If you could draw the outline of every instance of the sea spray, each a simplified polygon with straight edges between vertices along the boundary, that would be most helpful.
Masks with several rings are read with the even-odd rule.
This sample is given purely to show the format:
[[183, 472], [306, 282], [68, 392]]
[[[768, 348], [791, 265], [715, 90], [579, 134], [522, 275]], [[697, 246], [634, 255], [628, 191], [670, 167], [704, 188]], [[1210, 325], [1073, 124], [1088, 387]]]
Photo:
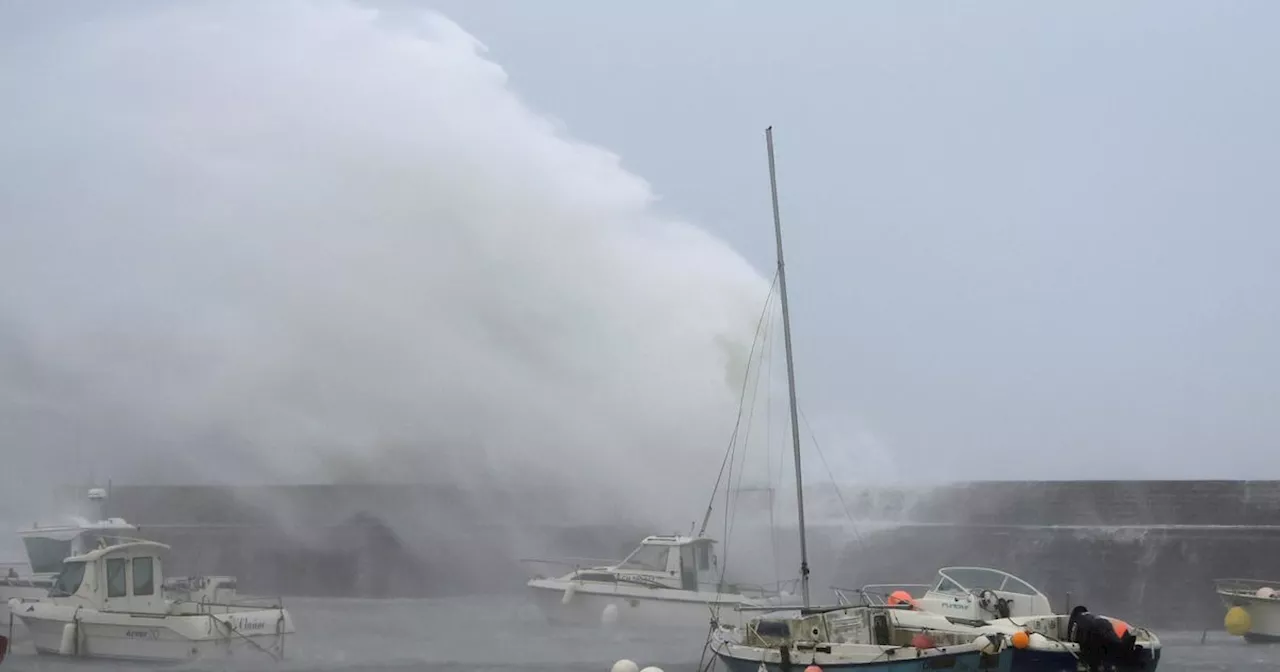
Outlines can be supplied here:
[[727, 380], [732, 358], [748, 349], [769, 282], [726, 245], [692, 225], [654, 214], [650, 187], [605, 150], [576, 141], [517, 97], [478, 41], [442, 16], [423, 12], [411, 23], [349, 2], [181, 3], [31, 20], [22, 34], [0, 45], [0, 79], [8, 93], [0, 147], [0, 417], [6, 429], [5, 497], [42, 486], [44, 479], [85, 480], [91, 473], [123, 482], [448, 482], [481, 493], [524, 488], [571, 500], [567, 516], [603, 520], [621, 516], [690, 521], [699, 514], [735, 416], [739, 389]]

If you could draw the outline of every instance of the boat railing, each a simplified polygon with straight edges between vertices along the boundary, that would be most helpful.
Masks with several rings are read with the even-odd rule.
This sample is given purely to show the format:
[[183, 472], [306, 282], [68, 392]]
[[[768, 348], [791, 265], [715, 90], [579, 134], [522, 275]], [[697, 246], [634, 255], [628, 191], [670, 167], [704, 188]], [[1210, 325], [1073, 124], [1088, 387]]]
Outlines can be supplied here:
[[28, 576], [22, 576], [20, 575], [15, 578], [9, 577], [4, 574], [0, 574], [0, 580], [4, 581], [7, 586], [17, 587], [32, 588], [46, 590], [52, 585], [52, 578], [44, 578], [44, 579]]
[[188, 600], [183, 602], [196, 605], [196, 614], [202, 614], [233, 613], [238, 611], [257, 610], [284, 610], [283, 597], [275, 597], [273, 598], [253, 598], [224, 603], [212, 601], [204, 598], [198, 601]]
[[756, 584], [733, 582], [725, 582], [719, 587], [729, 589], [722, 592], [732, 592], [750, 598], [769, 598], [781, 596], [784, 592], [794, 596], [801, 579], [792, 579], [771, 584]]
[[25, 562], [0, 562], [0, 579], [8, 579], [13, 580], [27, 577], [23, 575], [29, 574], [29, 564]]
[[576, 568], [608, 567], [619, 564], [622, 560], [616, 559], [576, 558], [571, 557], [569, 558], [554, 558], [550, 559], [538, 558], [525, 558], [519, 559], [519, 563], [529, 565], [547, 565], [578, 569]]
[[1280, 579], [1272, 579], [1225, 578], [1214, 580], [1215, 592], [1254, 596], [1260, 588], [1272, 588], [1280, 595]]
[[554, 558], [550, 559], [538, 558], [522, 558], [517, 561], [523, 565], [542, 569], [542, 572], [536, 569], [532, 572], [533, 578], [538, 579], [550, 578], [545, 572], [549, 573], [552, 568], [557, 568], [563, 573], [567, 571], [575, 571], [600, 567], [609, 567], [620, 564], [621, 560], [612, 559], [574, 558]]
[[[832, 586], [831, 590], [836, 594], [838, 604], [847, 605], [888, 606], [888, 599], [893, 592], [905, 589], [908, 594], [917, 599], [934, 586], [930, 584], [893, 583], [895, 584], [869, 584], [856, 589]], [[924, 589], [919, 591], [912, 589]]]

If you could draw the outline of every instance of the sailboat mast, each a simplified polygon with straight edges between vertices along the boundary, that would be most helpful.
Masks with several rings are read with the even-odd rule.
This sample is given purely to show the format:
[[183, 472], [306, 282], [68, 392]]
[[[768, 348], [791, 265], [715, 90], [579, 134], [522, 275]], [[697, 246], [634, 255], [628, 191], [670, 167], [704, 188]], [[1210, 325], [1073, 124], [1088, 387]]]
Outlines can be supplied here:
[[807, 552], [805, 517], [799, 429], [791, 333], [778, 195], [772, 129], [772, 125], [765, 130], [767, 147], [774, 223], [777, 251], [777, 266], [782, 313], [790, 409], [790, 416], [796, 484], [801, 564], [801, 582], [804, 608], [810, 607], [809, 572]]

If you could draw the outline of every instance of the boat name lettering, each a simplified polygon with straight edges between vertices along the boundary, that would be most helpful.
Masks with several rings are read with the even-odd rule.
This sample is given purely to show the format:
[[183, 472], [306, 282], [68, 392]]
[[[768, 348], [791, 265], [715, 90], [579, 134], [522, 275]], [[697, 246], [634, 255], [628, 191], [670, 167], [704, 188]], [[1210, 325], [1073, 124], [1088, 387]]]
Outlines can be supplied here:
[[125, 631], [125, 637], [133, 639], [150, 639], [154, 640], [159, 638], [159, 629], [142, 629], [140, 630], [130, 629]]
[[251, 619], [247, 617], [232, 618], [232, 624], [235, 629], [242, 631], [258, 631], [265, 630], [267, 625], [263, 620]]

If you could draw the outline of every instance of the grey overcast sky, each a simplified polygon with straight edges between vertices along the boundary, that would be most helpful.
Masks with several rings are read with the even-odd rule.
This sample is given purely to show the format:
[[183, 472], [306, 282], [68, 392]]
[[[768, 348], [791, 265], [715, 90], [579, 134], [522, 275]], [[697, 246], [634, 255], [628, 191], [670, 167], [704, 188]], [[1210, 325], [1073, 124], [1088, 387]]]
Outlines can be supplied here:
[[[211, 453], [283, 478], [307, 480], [452, 472], [514, 479], [644, 464], [656, 474], [689, 455], [690, 484], [708, 484], [733, 421], [722, 352], [745, 349], [773, 269], [763, 127], [775, 125], [801, 403], [828, 458], [846, 478], [899, 481], [992, 478], [1280, 478], [1280, 331], [1277, 202], [1280, 5], [1264, 2], [642, 2], [447, 0], [364, 2], [6, 3], [0, 7], [0, 75], [11, 120], [0, 136], [0, 283], [0, 414], [6, 482], [58, 468], [70, 478], [252, 478], [242, 472], [198, 473]], [[435, 9], [482, 43], [506, 79], [471, 53], [465, 38], [422, 15]], [[612, 152], [645, 186], [579, 140]], [[679, 222], [689, 222], [725, 241], [741, 258]]]

